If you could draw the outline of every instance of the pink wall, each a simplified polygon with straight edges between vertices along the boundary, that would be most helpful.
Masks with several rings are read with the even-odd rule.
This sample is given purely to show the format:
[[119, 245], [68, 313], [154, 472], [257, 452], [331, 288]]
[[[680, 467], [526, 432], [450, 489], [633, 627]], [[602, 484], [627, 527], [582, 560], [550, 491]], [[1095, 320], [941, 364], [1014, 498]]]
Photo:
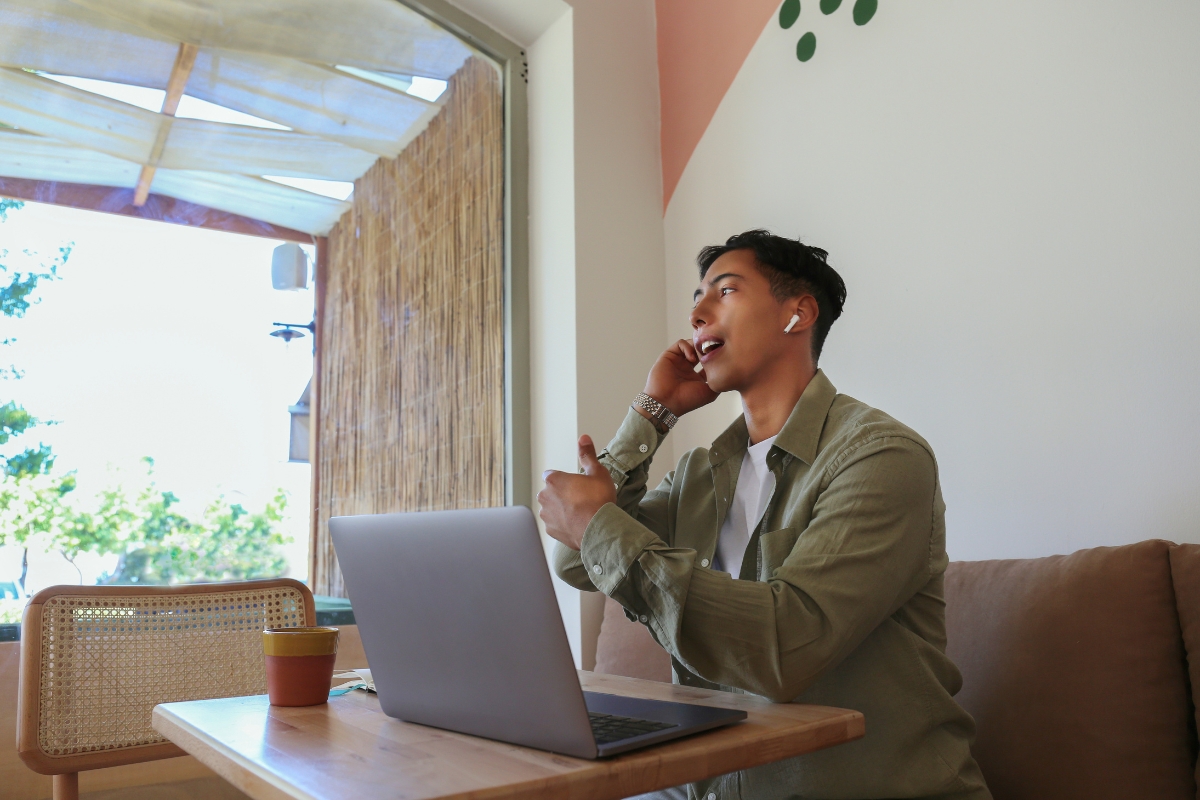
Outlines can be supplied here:
[[661, 139], [664, 212], [689, 159], [746, 57], [778, 7], [779, 0], [656, 0], [657, 43], [661, 104]]

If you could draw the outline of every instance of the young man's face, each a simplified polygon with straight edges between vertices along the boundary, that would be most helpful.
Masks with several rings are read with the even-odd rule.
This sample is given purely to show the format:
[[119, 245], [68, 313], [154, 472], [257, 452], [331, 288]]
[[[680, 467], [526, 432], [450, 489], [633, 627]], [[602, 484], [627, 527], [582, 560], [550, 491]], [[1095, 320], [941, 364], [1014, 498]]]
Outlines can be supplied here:
[[716, 392], [740, 391], [771, 370], [795, 358], [789, 337], [783, 333], [793, 312], [790, 305], [777, 301], [771, 293], [769, 282], [759, 268], [751, 250], [735, 250], [722, 255], [712, 264], [695, 293], [695, 305], [690, 317], [693, 328], [693, 343], [704, 367], [708, 385]]

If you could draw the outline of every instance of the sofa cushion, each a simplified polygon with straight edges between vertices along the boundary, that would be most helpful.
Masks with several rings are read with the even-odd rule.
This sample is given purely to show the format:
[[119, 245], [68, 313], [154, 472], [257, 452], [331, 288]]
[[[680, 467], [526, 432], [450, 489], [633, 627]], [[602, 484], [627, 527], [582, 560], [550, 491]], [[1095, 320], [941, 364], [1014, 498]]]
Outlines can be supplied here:
[[645, 626], [628, 620], [621, 605], [610, 597], [606, 597], [604, 613], [596, 651], [596, 672], [666, 682], [672, 681], [670, 656], [653, 638]]
[[[1175, 594], [1189, 670], [1193, 709], [1195, 709], [1200, 681], [1200, 545], [1194, 544], [1175, 545], [1169, 550]], [[1200, 785], [1200, 762], [1196, 769], [1196, 780]], [[1200, 711], [1195, 716], [1196, 727], [1200, 729]]]
[[1104, 547], [1040, 559], [953, 563], [946, 575], [948, 653], [962, 671], [964, 683], [957, 699], [977, 722], [977, 740], [973, 750], [996, 800], [1097, 800], [1137, 798], [1192, 800], [1196, 794], [1193, 752], [1189, 729], [1189, 694], [1181, 635], [1171, 579], [1168, 541], [1149, 541], [1121, 547]]

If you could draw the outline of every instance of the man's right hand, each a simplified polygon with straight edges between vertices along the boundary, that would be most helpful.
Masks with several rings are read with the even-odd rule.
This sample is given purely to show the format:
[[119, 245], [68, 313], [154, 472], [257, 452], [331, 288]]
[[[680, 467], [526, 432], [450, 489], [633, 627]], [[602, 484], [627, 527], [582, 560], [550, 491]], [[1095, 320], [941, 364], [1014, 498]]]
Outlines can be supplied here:
[[661, 355], [650, 370], [644, 390], [645, 394], [657, 400], [678, 417], [682, 416], [715, 400], [719, 395], [708, 386], [703, 368], [697, 372], [695, 368], [700, 361], [691, 339], [680, 339]]

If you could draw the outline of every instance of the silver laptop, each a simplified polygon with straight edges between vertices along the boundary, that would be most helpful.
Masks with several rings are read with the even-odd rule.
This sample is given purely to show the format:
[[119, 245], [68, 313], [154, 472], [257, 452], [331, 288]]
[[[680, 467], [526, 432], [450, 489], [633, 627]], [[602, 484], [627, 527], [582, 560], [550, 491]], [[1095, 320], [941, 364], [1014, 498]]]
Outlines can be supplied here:
[[620, 753], [742, 720], [746, 712], [689, 704], [638, 699], [581, 691], [535, 521], [529, 509], [517, 506], [488, 509], [340, 517], [329, 520], [332, 538], [384, 713], [407, 721], [590, 759]]

